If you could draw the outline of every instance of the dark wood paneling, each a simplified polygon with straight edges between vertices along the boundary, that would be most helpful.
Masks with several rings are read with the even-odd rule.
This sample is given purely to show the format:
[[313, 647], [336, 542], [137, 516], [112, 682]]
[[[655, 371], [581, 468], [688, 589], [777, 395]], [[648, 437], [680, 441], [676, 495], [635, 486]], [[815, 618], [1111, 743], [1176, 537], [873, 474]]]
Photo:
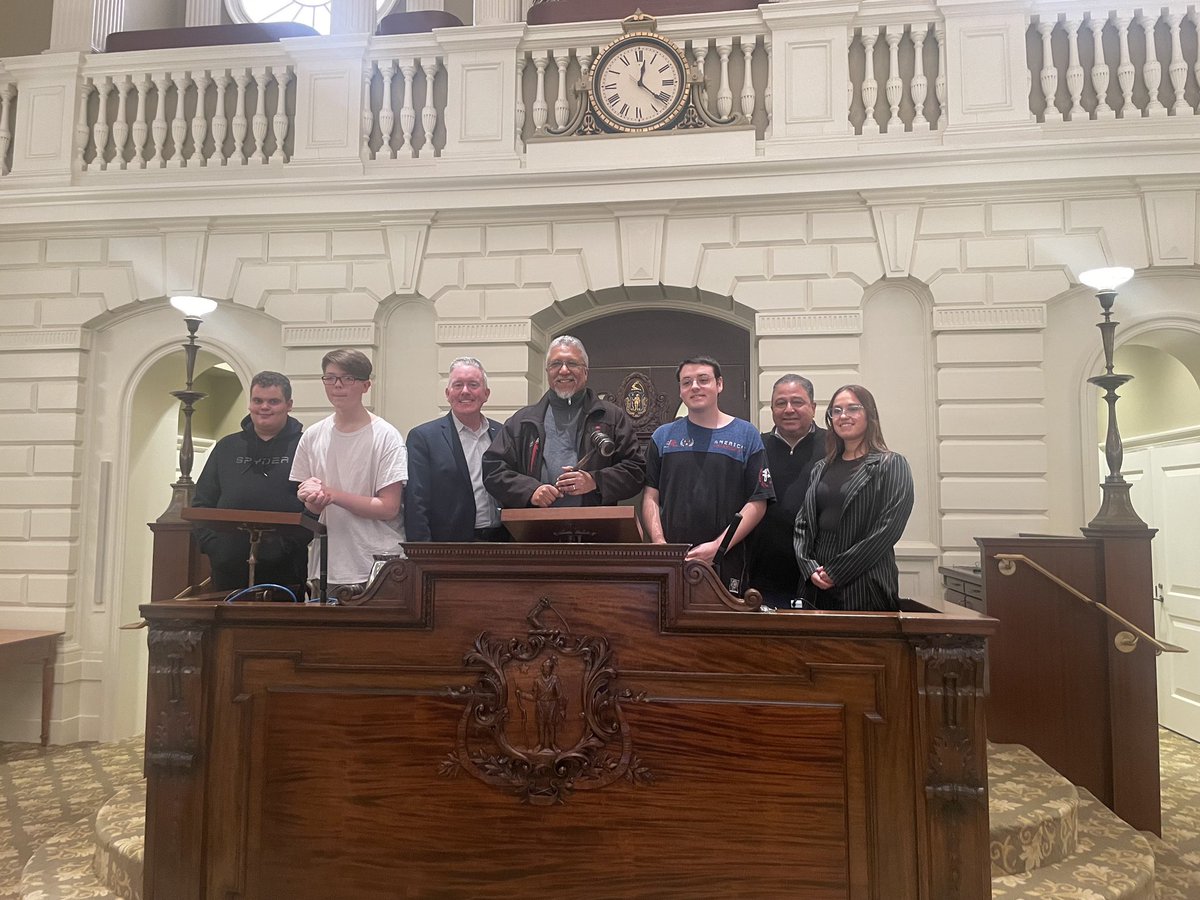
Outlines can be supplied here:
[[[983, 900], [988, 894], [986, 769], [979, 689], [986, 617], [919, 610], [892, 614], [756, 613], [721, 592], [708, 567], [683, 563], [681, 547], [511, 544], [479, 549], [450, 545], [414, 546], [410, 559], [389, 564], [358, 606], [341, 608], [172, 601], [144, 607], [154, 635], [171, 624], [170, 611], [207, 621], [214, 660], [184, 679], [202, 679], [208, 689], [171, 706], [171, 662], [163, 664], [150, 715], [196, 713], [199, 746], [186, 765], [151, 764], [148, 821], [161, 831], [147, 846], [147, 897], [276, 898], [356, 897], [672, 897], [721, 896]], [[515, 689], [530, 690], [546, 656], [539, 641], [557, 647], [566, 700], [559, 739], [563, 747], [587, 733], [606, 734], [591, 772], [547, 805], [515, 783], [493, 784], [472, 775], [462, 756], [490, 746], [494, 766], [511, 774], [478, 713], [490, 704], [481, 652], [537, 649], [502, 665], [504, 738], [536, 759], [536, 708], [513, 701]]]

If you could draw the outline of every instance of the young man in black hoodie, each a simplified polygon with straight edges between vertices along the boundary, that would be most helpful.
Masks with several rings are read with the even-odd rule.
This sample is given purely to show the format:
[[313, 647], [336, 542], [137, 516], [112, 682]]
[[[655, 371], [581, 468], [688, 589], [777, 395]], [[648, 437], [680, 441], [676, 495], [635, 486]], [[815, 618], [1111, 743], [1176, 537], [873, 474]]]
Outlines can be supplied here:
[[[287, 376], [266, 370], [255, 375], [251, 383], [249, 414], [241, 421], [242, 430], [219, 440], [212, 450], [197, 483], [192, 507], [299, 512], [305, 507], [297, 497], [297, 485], [288, 480], [302, 429], [301, 423], [289, 415], [292, 408], [292, 388]], [[193, 529], [200, 548], [210, 559], [213, 590], [232, 590], [248, 586], [249, 535], [245, 532], [218, 532], [198, 526]], [[257, 548], [256, 582], [289, 585], [303, 585], [307, 576], [307, 540], [267, 533]]]

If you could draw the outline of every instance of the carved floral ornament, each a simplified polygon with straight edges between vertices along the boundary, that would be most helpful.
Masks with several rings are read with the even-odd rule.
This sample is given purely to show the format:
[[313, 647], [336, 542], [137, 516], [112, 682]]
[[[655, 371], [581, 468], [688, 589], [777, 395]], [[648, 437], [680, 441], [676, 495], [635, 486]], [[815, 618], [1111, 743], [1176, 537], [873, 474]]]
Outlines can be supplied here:
[[[575, 636], [547, 598], [541, 598], [527, 616], [530, 626], [526, 637], [497, 638], [483, 632], [464, 658], [464, 666], [481, 670], [476, 684], [449, 689], [451, 696], [467, 700], [457, 731], [456, 746], [439, 767], [440, 774], [451, 778], [463, 770], [485, 783], [512, 791], [523, 801], [537, 806], [561, 803], [574, 791], [601, 789], [624, 777], [635, 784], [651, 784], [655, 777], [634, 753], [631, 736], [616, 688], [618, 674], [609, 641], [602, 636]], [[541, 619], [549, 613], [558, 619], [558, 625], [547, 626]]]

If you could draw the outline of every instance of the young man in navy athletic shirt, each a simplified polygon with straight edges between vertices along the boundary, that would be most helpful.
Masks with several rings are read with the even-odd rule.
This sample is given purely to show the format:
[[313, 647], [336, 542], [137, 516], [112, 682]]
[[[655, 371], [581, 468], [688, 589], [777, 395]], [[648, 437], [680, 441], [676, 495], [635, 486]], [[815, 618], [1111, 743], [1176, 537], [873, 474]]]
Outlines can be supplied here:
[[[744, 541], [757, 525], [774, 496], [766, 454], [759, 430], [749, 422], [721, 412], [718, 401], [724, 386], [719, 363], [710, 357], [698, 356], [684, 360], [677, 369], [680, 396], [689, 413], [686, 417], [661, 426], [654, 432], [647, 450], [647, 478], [642, 503], [643, 520], [653, 543], [684, 543], [690, 545], [687, 558], [713, 563], [724, 585], [732, 593], [740, 593], [746, 587], [746, 561]], [[742, 516], [723, 556], [715, 560], [735, 512]]]

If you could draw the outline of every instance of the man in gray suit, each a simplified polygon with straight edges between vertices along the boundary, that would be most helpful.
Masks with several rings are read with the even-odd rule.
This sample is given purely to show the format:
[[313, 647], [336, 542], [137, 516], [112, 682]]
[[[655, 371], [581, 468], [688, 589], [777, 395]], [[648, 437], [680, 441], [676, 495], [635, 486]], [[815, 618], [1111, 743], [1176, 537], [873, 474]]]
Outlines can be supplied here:
[[479, 541], [502, 540], [506, 534], [500, 522], [498, 505], [484, 487], [482, 477], [482, 457], [501, 426], [480, 411], [490, 396], [486, 373], [481, 362], [473, 357], [460, 357], [451, 362], [445, 394], [451, 410], [447, 415], [423, 424], [411, 430], [408, 437], [408, 462], [409, 480], [406, 488], [404, 510], [407, 541]]

